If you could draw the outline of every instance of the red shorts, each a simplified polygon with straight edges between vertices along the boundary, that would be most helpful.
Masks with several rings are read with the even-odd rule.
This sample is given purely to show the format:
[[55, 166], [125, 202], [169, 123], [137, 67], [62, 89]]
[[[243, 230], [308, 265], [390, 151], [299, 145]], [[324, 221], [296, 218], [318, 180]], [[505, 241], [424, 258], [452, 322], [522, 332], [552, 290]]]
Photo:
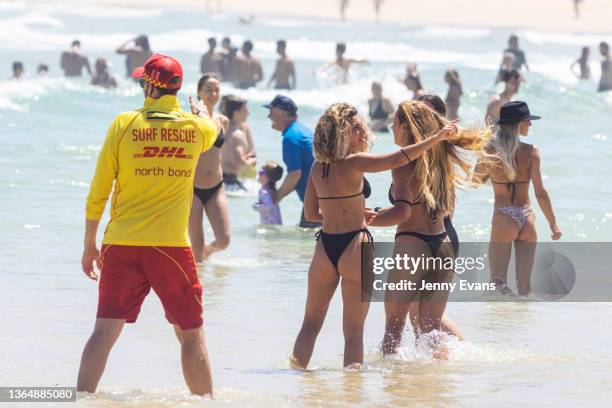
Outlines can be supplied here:
[[102, 245], [102, 263], [97, 314], [97, 318], [124, 319], [129, 323], [135, 322], [144, 300], [151, 288], [157, 293], [164, 307], [166, 318], [171, 324], [175, 324], [184, 330], [199, 328], [203, 324], [202, 289], [196, 270], [194, 259], [190, 247], [167, 247]]

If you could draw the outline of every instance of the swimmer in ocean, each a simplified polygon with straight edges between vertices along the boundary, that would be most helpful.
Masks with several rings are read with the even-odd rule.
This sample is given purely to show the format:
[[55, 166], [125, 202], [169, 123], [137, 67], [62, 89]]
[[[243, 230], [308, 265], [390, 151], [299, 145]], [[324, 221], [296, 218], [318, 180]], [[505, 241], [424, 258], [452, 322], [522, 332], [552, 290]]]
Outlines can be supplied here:
[[369, 61], [366, 59], [361, 59], [345, 58], [344, 55], [346, 51], [346, 43], [337, 43], [336, 48], [336, 60], [326, 64], [320, 70], [325, 71], [333, 67], [339, 67], [342, 73], [341, 78], [341, 83], [348, 83], [348, 76], [350, 68], [352, 64], [369, 64]]
[[296, 82], [295, 63], [286, 55], [286, 48], [287, 44], [285, 40], [278, 40], [276, 49], [279, 56], [279, 58], [276, 63], [276, 67], [274, 72], [268, 83], [268, 88], [274, 81], [275, 83], [274, 89], [287, 90], [296, 89]]

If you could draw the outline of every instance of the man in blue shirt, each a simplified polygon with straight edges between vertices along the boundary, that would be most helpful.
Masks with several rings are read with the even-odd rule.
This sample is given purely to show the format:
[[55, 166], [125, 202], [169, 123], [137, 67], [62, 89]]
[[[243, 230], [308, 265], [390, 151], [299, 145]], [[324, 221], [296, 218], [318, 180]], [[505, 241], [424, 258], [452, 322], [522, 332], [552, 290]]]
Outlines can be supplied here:
[[[297, 120], [297, 106], [291, 98], [278, 94], [270, 103], [263, 106], [270, 110], [269, 117], [272, 123], [272, 128], [282, 132], [283, 138], [282, 152], [285, 165], [287, 169], [287, 175], [276, 193], [275, 201], [279, 202], [294, 190], [298, 193], [299, 199], [303, 203], [309, 175], [314, 159], [312, 152], [313, 132]], [[321, 224], [305, 221], [303, 208], [299, 227], [306, 228], [316, 228]]]

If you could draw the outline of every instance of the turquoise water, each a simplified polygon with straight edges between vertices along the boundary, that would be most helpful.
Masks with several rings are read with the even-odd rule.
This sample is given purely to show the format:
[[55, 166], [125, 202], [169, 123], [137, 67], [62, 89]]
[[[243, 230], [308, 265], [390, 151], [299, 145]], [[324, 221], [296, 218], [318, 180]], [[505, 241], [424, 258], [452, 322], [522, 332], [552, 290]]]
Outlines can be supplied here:
[[[451, 66], [459, 70], [466, 93], [460, 113], [466, 125], [482, 119], [487, 102], [494, 93], [493, 80], [509, 30], [353, 23], [340, 25], [334, 21], [261, 17], [251, 26], [242, 26], [233, 15], [207, 16], [196, 10], [165, 13], [159, 11], [42, 5], [35, 7], [16, 2], [0, 3], [0, 77], [9, 77], [10, 62], [18, 59], [26, 63], [27, 77], [19, 82], [0, 81], [0, 276], [0, 328], [0, 385], [69, 385], [75, 382], [81, 350], [93, 326], [98, 288], [80, 272], [85, 199], [97, 154], [108, 125], [118, 112], [142, 105], [141, 89], [124, 79], [124, 62], [113, 50], [128, 38], [142, 32], [149, 34], [153, 50], [177, 56], [185, 68], [185, 86], [179, 97], [186, 108], [187, 97], [195, 93], [199, 61], [207, 36], [230, 35], [236, 44], [247, 38], [255, 40], [255, 55], [262, 59], [267, 81], [274, 63], [275, 41], [281, 36], [289, 41], [289, 54], [296, 60], [299, 90], [290, 93], [300, 107], [301, 120], [313, 128], [325, 106], [344, 99], [365, 111], [371, 80], [382, 80], [387, 95], [398, 102], [411, 96], [398, 81], [407, 62], [418, 62], [426, 91], [445, 94], [444, 71]], [[282, 406], [353, 405], [477, 406], [494, 404], [610, 406], [612, 355], [606, 345], [609, 341], [609, 304], [450, 304], [448, 311], [470, 340], [453, 345], [450, 362], [433, 363], [426, 350], [414, 347], [411, 333], [397, 360], [383, 360], [378, 351], [384, 316], [381, 304], [372, 305], [366, 328], [366, 369], [357, 373], [342, 371], [341, 303], [335, 297], [313, 356], [314, 371], [300, 374], [288, 369], [286, 360], [302, 320], [307, 271], [314, 245], [312, 233], [296, 229], [300, 206], [295, 194], [281, 203], [285, 227], [261, 228], [250, 204], [256, 200], [256, 186], [251, 183], [249, 193], [230, 196], [232, 246], [203, 266], [206, 332], [213, 363], [218, 405]], [[612, 229], [612, 161], [612, 94], [595, 94], [596, 83], [576, 83], [568, 69], [582, 45], [595, 45], [604, 37], [517, 30], [532, 69], [518, 97], [544, 118], [533, 126], [528, 140], [542, 148], [542, 170], [566, 241], [608, 241]], [[180, 372], [178, 345], [164, 319], [158, 299], [152, 296], [146, 301], [137, 324], [127, 327], [113, 352], [98, 395], [80, 400], [82, 406], [164, 406], [209, 404], [187, 397]], [[78, 37], [90, 58], [107, 57], [121, 86], [110, 91], [90, 87], [85, 79], [67, 80], [59, 76], [59, 53]], [[489, 186], [460, 194], [454, 219], [462, 241], [483, 241], [488, 239], [492, 191]], [[262, 104], [272, 99], [276, 91], [261, 88], [238, 92], [225, 84], [221, 92], [242, 94], [248, 100], [259, 159], [281, 161], [280, 134], [271, 129]], [[334, 85], [330, 79], [314, 76], [315, 69], [332, 58], [336, 40], [348, 42], [348, 56], [369, 58], [371, 65], [355, 67], [349, 85]], [[390, 174], [370, 175], [373, 188], [369, 206], [384, 205]], [[394, 149], [389, 135], [380, 134], [373, 151], [386, 152]], [[543, 242], [549, 240], [548, 224], [538, 210], [538, 231]], [[50, 77], [38, 79], [34, 72], [39, 61], [50, 64]], [[393, 229], [375, 229], [376, 240], [392, 240]], [[592, 66], [596, 78], [600, 72], [594, 59]]]

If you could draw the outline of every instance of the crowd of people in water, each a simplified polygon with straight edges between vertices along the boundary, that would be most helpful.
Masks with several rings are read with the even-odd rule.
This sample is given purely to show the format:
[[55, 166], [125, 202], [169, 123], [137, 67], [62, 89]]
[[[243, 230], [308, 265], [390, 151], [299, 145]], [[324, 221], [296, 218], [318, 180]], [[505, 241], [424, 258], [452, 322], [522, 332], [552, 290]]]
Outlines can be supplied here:
[[[120, 248], [127, 242], [156, 249], [147, 256], [185, 257], [146, 237], [134, 242], [119, 236], [107, 239], [100, 253], [95, 244], [95, 232], [114, 177], [122, 178], [120, 160], [130, 161], [140, 153], [124, 157], [108, 153], [117, 142], [112, 138], [122, 129], [154, 127], [160, 121], [174, 121], [167, 126], [192, 126], [201, 137], [204, 148], [194, 153], [194, 176], [188, 180], [190, 203], [176, 202], [177, 210], [188, 207], [187, 232], [195, 261], [201, 262], [230, 245], [231, 226], [226, 190], [244, 190], [243, 178], [256, 177], [261, 187], [254, 207], [262, 224], [283, 224], [279, 203], [295, 190], [302, 205], [299, 227], [319, 229], [309, 270], [305, 314], [290, 360], [292, 367], [307, 368], [332, 297], [340, 284], [343, 304], [344, 367], [361, 366], [364, 358], [363, 334], [369, 303], [362, 300], [361, 243], [373, 241], [370, 227], [396, 227], [395, 249], [411, 256], [457, 257], [460, 250], [459, 238], [451, 220], [456, 209], [456, 187], [481, 185], [490, 180], [494, 197], [489, 256], [492, 281], [503, 295], [515, 296], [506, 281], [512, 245], [516, 252], [516, 275], [518, 296], [529, 296], [537, 233], [529, 191], [532, 184], [537, 202], [548, 223], [553, 241], [562, 236], [543, 180], [538, 147], [521, 141], [539, 116], [532, 115], [526, 102], [514, 100], [529, 66], [516, 36], [511, 36], [494, 83], [503, 82], [503, 91], [492, 98], [486, 109], [484, 126], [466, 129], [459, 125], [460, 98], [464, 93], [459, 72], [449, 68], [443, 77], [449, 88], [445, 99], [425, 91], [416, 65], [409, 65], [401, 81], [413, 97], [396, 105], [384, 96], [381, 83], [373, 82], [366, 114], [347, 102], [334, 103], [324, 111], [313, 130], [298, 118], [299, 106], [287, 95], [279, 94], [267, 105], [271, 127], [282, 135], [282, 163], [267, 161], [256, 171], [259, 161], [249, 120], [247, 99], [221, 92], [225, 82], [245, 90], [265, 80], [261, 62], [253, 56], [254, 43], [246, 39], [239, 50], [225, 37], [218, 52], [216, 38], [208, 39], [209, 50], [200, 58], [201, 77], [191, 99], [191, 115], [179, 110], [176, 95], [182, 84], [182, 69], [176, 59], [152, 53], [147, 36], [141, 35], [122, 44], [116, 52], [126, 56], [126, 74], [141, 85], [146, 102], [130, 122], [120, 114], [109, 131], [89, 196], [83, 271], [95, 280], [94, 261], [115, 269], [134, 254]], [[444, 359], [448, 353], [444, 340], [449, 334], [462, 338], [458, 325], [444, 315], [449, 289], [417, 290], [385, 301], [386, 322], [381, 351], [386, 355], [396, 353], [408, 318], [416, 337], [429, 336], [434, 357]], [[195, 269], [183, 258], [181, 269], [200, 306], [189, 312], [193, 320], [180, 320], [175, 313], [186, 305], [173, 304], [175, 294], [158, 291], [155, 275], [139, 277], [158, 292], [184, 350], [184, 374], [193, 394], [212, 393], [212, 380], [203, 338], [192, 330], [201, 330], [201, 290]], [[125, 322], [134, 322], [139, 311], [132, 306], [143, 300], [146, 292], [134, 303], [125, 303], [126, 309], [113, 308], [114, 302], [128, 302], [119, 293], [100, 300], [97, 326], [85, 349], [79, 377], [79, 390], [95, 390], [107, 357]], [[84, 69], [92, 76], [92, 84], [109, 88], [118, 84], [101, 57], [92, 70], [78, 40], [61, 57], [61, 66], [66, 76], [81, 76]], [[295, 64], [287, 55], [287, 41], [277, 41], [278, 60], [267, 84], [279, 90], [291, 90], [297, 87]], [[388, 190], [389, 206], [373, 208], [365, 207], [372, 188], [364, 174], [391, 171], [392, 182]], [[391, 132], [397, 151], [375, 155], [368, 152], [375, 132]], [[335, 61], [328, 64], [342, 70], [341, 82], [347, 82], [350, 66], [369, 62], [345, 57], [346, 44], [337, 44]], [[602, 72], [599, 91], [612, 90], [612, 71], [608, 44], [601, 42]], [[453, 280], [453, 270], [422, 270], [417, 271], [416, 279], [444, 284]], [[590, 79], [589, 55], [587, 47], [572, 68], [580, 78]], [[113, 285], [102, 269], [101, 290], [112, 292]], [[125, 183], [122, 195], [138, 202], [144, 198], [128, 191]], [[214, 236], [205, 238], [203, 225], [206, 216]], [[15, 79], [23, 75], [23, 64], [14, 63]], [[466, 158], [462, 152], [470, 151], [479, 158], [475, 164]], [[175, 182], [161, 177], [161, 184]], [[113, 262], [101, 263], [105, 256]]]
[[[264, 80], [264, 71], [260, 60], [253, 55], [254, 43], [250, 40], [246, 40], [238, 47], [233, 45], [230, 37], [222, 37], [220, 49], [215, 36], [207, 39], [208, 49], [201, 57], [199, 66], [202, 74], [213, 73], [223, 82], [232, 83], [236, 88], [243, 89], [255, 87]], [[97, 58], [92, 71], [88, 56], [82, 51], [80, 40], [74, 40], [68, 50], [61, 53], [60, 67], [66, 77], [82, 76], [84, 70], [91, 78], [91, 84], [107, 88], [115, 88], [117, 83], [105, 58]], [[495, 83], [524, 80], [521, 72], [530, 71], [524, 51], [519, 48], [519, 38], [515, 35], [511, 35], [508, 41], [508, 47], [504, 50]], [[287, 54], [287, 40], [278, 40], [276, 46], [278, 58], [265, 86], [280, 90], [297, 90], [297, 83], [295, 63]], [[142, 65], [153, 54], [147, 35], [140, 35], [119, 46], [115, 52], [126, 56], [126, 76], [130, 77], [134, 68]], [[368, 64], [369, 60], [349, 58], [345, 56], [347, 45], [339, 42], [336, 46], [336, 58], [318, 69], [322, 73], [331, 68], [339, 70], [338, 82], [348, 83], [350, 67], [354, 64]], [[449, 68], [443, 77], [449, 88], [445, 100], [449, 109], [449, 117], [457, 119], [460, 100], [463, 93], [459, 72]], [[599, 92], [612, 90], [612, 65], [609, 43], [602, 41], [599, 45], [599, 52], [601, 56], [601, 75], [598, 86]], [[373, 83], [372, 88], [373, 97], [369, 103], [377, 105], [370, 107], [371, 119], [380, 122], [375, 127], [385, 128], [381, 121], [385, 113], [391, 113], [389, 107], [382, 96], [381, 84]], [[590, 47], [583, 47], [579, 58], [571, 64], [570, 70], [581, 80], [591, 80]], [[416, 64], [409, 64], [402, 81], [408, 90], [413, 91], [415, 98], [425, 93]], [[20, 60], [12, 63], [12, 80], [19, 80], [25, 73], [25, 66]], [[37, 68], [37, 75], [49, 75], [49, 65], [41, 62]], [[511, 99], [512, 89], [498, 98], [502, 103]]]
[[[368, 152], [374, 138], [366, 117], [354, 106], [344, 101], [330, 105], [318, 120], [314, 132], [298, 120], [298, 107], [290, 97], [279, 94], [267, 105], [272, 128], [282, 133], [282, 156], [287, 172], [276, 162], [267, 161], [258, 172], [259, 202], [254, 205], [262, 223], [281, 224], [279, 201], [295, 190], [303, 204], [301, 227], [319, 228], [310, 265], [304, 318], [289, 359], [292, 368], [306, 369], [333, 295], [340, 284], [343, 304], [344, 367], [359, 368], [364, 362], [364, 328], [370, 302], [363, 299], [362, 266], [363, 258], [362, 243], [373, 242], [370, 227], [395, 227], [395, 252], [411, 257], [454, 258], [461, 252], [459, 239], [451, 221], [456, 208], [456, 188], [492, 182], [494, 198], [490, 251], [491, 280], [502, 294], [514, 296], [506, 281], [511, 249], [515, 245], [518, 295], [528, 297], [537, 238], [535, 219], [528, 188], [533, 184], [537, 201], [549, 224], [553, 241], [561, 238], [550, 198], [542, 180], [539, 149], [520, 140], [539, 116], [532, 115], [525, 101], [502, 102], [494, 124], [468, 129], [460, 127], [458, 119], [449, 119], [449, 107], [439, 96], [415, 92], [415, 98], [392, 107], [390, 130], [398, 151], [375, 155]], [[199, 98], [190, 98], [191, 114], [181, 111], [176, 95], [182, 84], [182, 67], [176, 59], [155, 53], [140, 67], [135, 67], [131, 74], [143, 87], [144, 107], [117, 115], [102, 147], [87, 200], [82, 270], [91, 280], [99, 280], [94, 263], [101, 269], [96, 326], [83, 352], [77, 385], [78, 391], [95, 391], [110, 352], [125, 323], [136, 321], [142, 302], [151, 288], [157, 293], [180, 342], [184, 377], [192, 394], [212, 394], [212, 375], [202, 327], [202, 291], [195, 264], [229, 245], [231, 232], [225, 187], [238, 183], [236, 173], [227, 176], [222, 163], [228, 159], [252, 167], [258, 158], [252, 149], [250, 131], [245, 127], [248, 110], [244, 99], [228, 95], [221, 98], [221, 79], [214, 73], [203, 74], [194, 92]], [[385, 301], [386, 323], [381, 345], [384, 356], [397, 353], [408, 318], [417, 340], [427, 338], [435, 359], [448, 359], [447, 336], [463, 337], [457, 324], [445, 316], [450, 289], [442, 284], [453, 281], [454, 269], [421, 267], [409, 272], [412, 280], [438, 286], [390, 292]], [[154, 139], [158, 129], [192, 135], [178, 156], [166, 162], [193, 176], [178, 178], [159, 171], [144, 179], [139, 172], [143, 157], [140, 133]], [[365, 201], [373, 191], [364, 174], [391, 170], [392, 182], [388, 191], [389, 207], [368, 208]], [[98, 225], [113, 185], [122, 187], [112, 195], [111, 218], [100, 250], [96, 243]], [[205, 244], [203, 229], [204, 213], [212, 226], [214, 238]], [[479, 158], [475, 164], [460, 152], [470, 151]], [[164, 154], [147, 156], [165, 160]]]

